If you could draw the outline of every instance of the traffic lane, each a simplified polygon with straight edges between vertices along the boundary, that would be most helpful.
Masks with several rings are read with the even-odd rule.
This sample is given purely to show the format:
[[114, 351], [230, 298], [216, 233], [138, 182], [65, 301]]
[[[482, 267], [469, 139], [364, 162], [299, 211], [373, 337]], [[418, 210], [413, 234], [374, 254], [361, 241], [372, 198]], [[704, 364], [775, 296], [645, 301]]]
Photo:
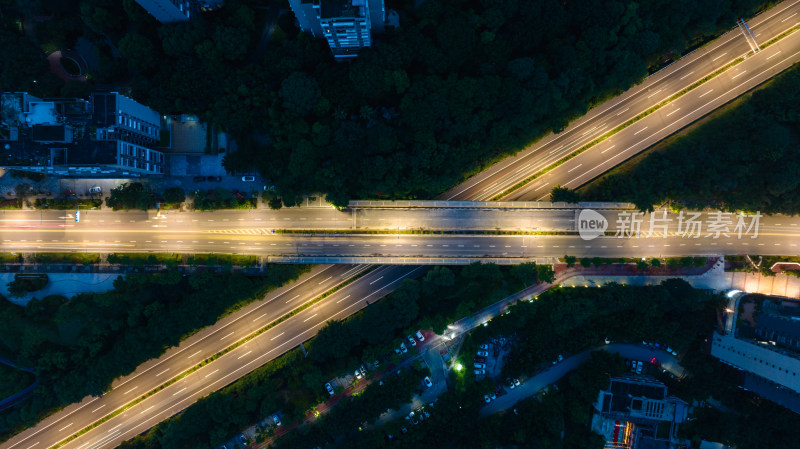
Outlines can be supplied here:
[[795, 33], [755, 55], [748, 57], [741, 63], [678, 99], [665, 108], [644, 118], [608, 139], [560, 165], [547, 173], [544, 177], [506, 196], [503, 200], [526, 201], [542, 201], [548, 197], [553, 186], [560, 185], [574, 188], [586, 183], [629, 158], [648, 148], [669, 135], [721, 106], [789, 67], [800, 59], [800, 33]]
[[213, 354], [227, 347], [241, 335], [248, 334], [297, 307], [331, 289], [345, 280], [364, 271], [368, 266], [331, 266], [315, 267], [310, 274], [293, 283], [268, 293], [263, 300], [255, 302], [188, 337], [177, 346], [169, 349], [161, 357], [145, 362], [130, 374], [113, 382], [111, 391], [98, 398], [88, 396], [80, 402], [50, 416], [36, 426], [17, 435], [6, 443], [11, 448], [43, 432], [57, 428], [73, 431], [109, 414], [139, 395], [160, 385]]
[[310, 227], [347, 228], [351, 226], [352, 218], [349, 211], [342, 211], [332, 208], [297, 208], [283, 208], [277, 211], [267, 209], [245, 210], [232, 210], [228, 209], [205, 212], [157, 211], [142, 211], [80, 210], [80, 222], [75, 221], [75, 210], [28, 210], [8, 211], [0, 216], [0, 228], [74, 227], [78, 226], [117, 229], [136, 224], [142, 226], [149, 224], [168, 228], [173, 227], [197, 229], [217, 229], [220, 225], [231, 226], [276, 228], [306, 228]]
[[[594, 139], [602, 128], [604, 133], [629, 120], [645, 110], [726, 65], [738, 55], [749, 51], [750, 47], [739, 28], [735, 27], [710, 45], [697, 50], [645, 80], [642, 84], [629, 90], [630, 94], [610, 100], [613, 105], [608, 107], [599, 106], [594, 109], [602, 112], [585, 116], [559, 135], [543, 139], [543, 142], [503, 163], [499, 163], [442, 195], [440, 199], [488, 199], [582, 146]], [[780, 26], [800, 10], [800, 4], [796, 1], [781, 4], [754, 19], [750, 24], [751, 30], [759, 26], [757, 33], [762, 42], [778, 35], [786, 29]], [[544, 156], [538, 162], [534, 160], [536, 152]], [[577, 132], [567, 138], [573, 131]]]
[[130, 409], [64, 446], [68, 448], [100, 447], [115, 445], [144, 431], [160, 420], [178, 412], [201, 397], [232, 382], [310, 338], [331, 319], [342, 319], [365, 307], [368, 301], [373, 302], [395, 289], [405, 278], [419, 276], [426, 270], [422, 267], [390, 267], [379, 273], [372, 273], [324, 299], [316, 305], [279, 324], [186, 377], [179, 382], [163, 389]]
[[[576, 235], [385, 235], [378, 234], [329, 236], [277, 235], [268, 238], [238, 235], [226, 236], [227, 240], [209, 243], [199, 243], [190, 247], [177, 243], [188, 237], [168, 235], [161, 243], [138, 245], [136, 250], [158, 252], [171, 251], [184, 252], [189, 251], [246, 254], [266, 256], [352, 257], [392, 256], [397, 257], [484, 257], [491, 258], [514, 257], [546, 257], [562, 255], [565, 249], [576, 255], [599, 256], [648, 256], [741, 254], [792, 255], [797, 254], [798, 233], [760, 233], [755, 240], [744, 234], [740, 240], [734, 232], [716, 239], [704, 236], [700, 238], [682, 237], [672, 234], [665, 238], [658, 234], [649, 235], [644, 230], [634, 238], [601, 237], [587, 242]], [[35, 243], [5, 243], [4, 248], [8, 251], [39, 251], [70, 250], [70, 246], [61, 247], [55, 246], [40, 247]], [[85, 249], [95, 248], [90, 242]], [[77, 251], [85, 251], [82, 246]]]

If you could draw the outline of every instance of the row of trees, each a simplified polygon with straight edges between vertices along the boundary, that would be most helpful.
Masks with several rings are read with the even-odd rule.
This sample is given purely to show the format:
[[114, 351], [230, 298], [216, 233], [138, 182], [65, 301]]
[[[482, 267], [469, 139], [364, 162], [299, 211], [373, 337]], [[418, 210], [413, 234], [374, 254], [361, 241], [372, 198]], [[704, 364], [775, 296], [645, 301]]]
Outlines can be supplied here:
[[631, 201], [644, 212], [666, 202], [672, 202], [695, 208], [709, 207], [733, 211], [740, 210], [790, 214], [800, 213], [800, 197], [796, 194], [800, 189], [800, 154], [797, 150], [800, 140], [797, 130], [800, 125], [800, 67], [796, 66], [775, 79], [766, 87], [741, 100], [736, 107], [716, 114], [715, 119], [698, 126], [686, 135], [667, 141], [630, 170], [604, 178], [586, 188], [585, 197], [589, 200]]
[[49, 296], [39, 300], [31, 300], [24, 308], [0, 299], [0, 312], [5, 324], [0, 331], [0, 356], [12, 360], [15, 364], [33, 368], [40, 382], [31, 397], [17, 406], [0, 412], [0, 439], [24, 426], [32, 425], [50, 411], [81, 399], [87, 394], [98, 395], [107, 390], [114, 379], [130, 372], [142, 362], [161, 355], [166, 349], [179, 343], [182, 338], [212, 323], [228, 312], [299, 276], [306, 267], [287, 265], [270, 266], [267, 277], [251, 278], [236, 274], [216, 274], [201, 271], [185, 277], [176, 271], [160, 274], [142, 275], [130, 274], [115, 281], [113, 290], [102, 293], [80, 294], [69, 300], [60, 296]]

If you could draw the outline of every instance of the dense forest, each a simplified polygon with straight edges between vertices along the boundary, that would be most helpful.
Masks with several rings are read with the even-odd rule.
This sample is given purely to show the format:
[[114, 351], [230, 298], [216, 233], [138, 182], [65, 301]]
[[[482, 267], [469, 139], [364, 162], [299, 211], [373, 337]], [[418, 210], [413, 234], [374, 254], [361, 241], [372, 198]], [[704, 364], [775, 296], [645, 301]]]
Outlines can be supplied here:
[[590, 200], [631, 201], [644, 211], [669, 201], [698, 208], [706, 206], [731, 210], [759, 211], [769, 213], [800, 214], [800, 155], [800, 66], [796, 65], [747, 98], [743, 99], [733, 107], [717, 114], [715, 118], [693, 129], [689, 133], [666, 142], [627, 172], [608, 176], [587, 187], [585, 197]]
[[579, 2], [502, 0], [425, 0], [415, 9], [411, 0], [387, 1], [387, 7], [399, 11], [401, 26], [376, 37], [376, 46], [362, 51], [355, 62], [335, 63], [325, 42], [298, 32], [291, 13], [281, 16], [268, 43], [260, 39], [270, 6], [255, 0], [229, 0], [218, 12], [208, 13], [188, 23], [159, 25], [132, 0], [44, 0], [26, 1], [0, 0], [6, 11], [0, 32], [0, 60], [12, 62], [0, 68], [0, 90], [28, 90], [41, 94], [85, 94], [91, 86], [72, 82], [66, 85], [46, 73], [42, 54], [16, 27], [14, 9], [33, 11], [33, 15], [53, 14], [53, 18], [37, 26], [37, 37], [49, 48], [72, 47], [81, 36], [98, 48], [99, 67], [88, 76], [96, 85], [131, 90], [133, 97], [163, 113], [194, 113], [232, 134], [240, 148], [226, 157], [226, 167], [234, 172], [256, 169], [272, 181], [288, 206], [306, 192], [326, 192], [337, 205], [353, 198], [430, 198], [505, 154], [511, 154], [553, 129], [558, 130], [594, 105], [637, 82], [654, 69], [773, 2], [762, 0], [654, 0], [650, 1], [588, 0]]
[[0, 297], [0, 317], [4, 324], [0, 330], [0, 357], [34, 370], [39, 383], [32, 396], [19, 405], [0, 412], [0, 441], [20, 427], [35, 424], [46, 412], [79, 400], [89, 394], [98, 395], [106, 391], [115, 378], [130, 373], [142, 362], [161, 355], [166, 349], [179, 343], [182, 338], [214, 322], [221, 316], [261, 296], [268, 290], [279, 286], [299, 276], [306, 267], [298, 265], [278, 265], [269, 267], [269, 275], [262, 278], [250, 278], [237, 274], [217, 274], [201, 271], [186, 277], [175, 270], [165, 274], [131, 275], [115, 280], [113, 291], [78, 295], [69, 300], [58, 295], [32, 300], [23, 308]]

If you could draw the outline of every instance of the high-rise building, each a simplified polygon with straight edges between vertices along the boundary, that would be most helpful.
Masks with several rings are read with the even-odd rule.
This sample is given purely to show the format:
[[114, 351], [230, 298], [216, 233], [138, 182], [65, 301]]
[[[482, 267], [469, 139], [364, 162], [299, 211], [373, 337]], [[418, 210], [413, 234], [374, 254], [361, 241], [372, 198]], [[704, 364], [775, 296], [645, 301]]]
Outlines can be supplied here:
[[195, 0], [135, 0], [141, 6], [157, 20], [162, 23], [184, 22], [192, 19], [199, 11], [199, 3]]
[[385, 11], [384, 0], [290, 0], [290, 5], [302, 30], [311, 34], [315, 37], [325, 37], [335, 58], [351, 58], [356, 57], [359, 50], [372, 45], [372, 32], [382, 32], [386, 16]]
[[744, 372], [742, 387], [794, 411], [800, 414], [800, 303], [791, 300], [767, 299], [757, 296], [751, 296], [744, 300], [751, 306], [758, 307], [760, 313], [739, 317], [739, 310], [743, 307], [740, 301], [744, 298], [740, 295], [731, 295], [726, 313], [726, 323], [724, 332], [714, 332], [710, 354], [723, 362]]
[[3, 166], [51, 174], [58, 176], [89, 177], [121, 177], [151, 175], [162, 175], [165, 171], [165, 156], [158, 148], [160, 144], [161, 119], [157, 112], [119, 93], [98, 93], [92, 95], [91, 100], [64, 98], [40, 99], [25, 93], [10, 93], [0, 93], [0, 144]]

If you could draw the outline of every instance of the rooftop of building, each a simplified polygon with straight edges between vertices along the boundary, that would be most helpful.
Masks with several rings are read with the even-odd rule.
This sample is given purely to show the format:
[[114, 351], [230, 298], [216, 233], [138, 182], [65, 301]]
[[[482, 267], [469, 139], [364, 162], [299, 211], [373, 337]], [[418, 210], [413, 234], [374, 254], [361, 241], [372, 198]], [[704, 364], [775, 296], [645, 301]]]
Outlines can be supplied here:
[[654, 379], [644, 376], [624, 376], [611, 378], [609, 388], [604, 391], [603, 400], [600, 411], [605, 412], [610, 412], [629, 413], [633, 402], [642, 398], [657, 400], [664, 400], [667, 395], [667, 389], [664, 384]]
[[320, 9], [320, 18], [324, 19], [344, 17], [366, 17], [366, 0], [321, 0]]
[[743, 388], [791, 410], [796, 413], [800, 414], [800, 393], [794, 391], [790, 389], [756, 375], [749, 373], [745, 373], [742, 385]]

